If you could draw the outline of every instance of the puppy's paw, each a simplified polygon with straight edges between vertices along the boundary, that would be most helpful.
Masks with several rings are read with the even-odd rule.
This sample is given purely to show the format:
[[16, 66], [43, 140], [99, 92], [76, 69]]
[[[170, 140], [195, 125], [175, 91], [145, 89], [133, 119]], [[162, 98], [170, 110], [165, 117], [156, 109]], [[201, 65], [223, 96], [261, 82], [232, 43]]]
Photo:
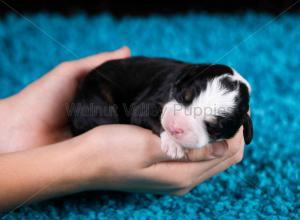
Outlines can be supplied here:
[[185, 155], [185, 153], [182, 147], [178, 144], [164, 131], [160, 136], [161, 138], [161, 147], [162, 151], [166, 153], [170, 158], [175, 159], [180, 159], [184, 157]]

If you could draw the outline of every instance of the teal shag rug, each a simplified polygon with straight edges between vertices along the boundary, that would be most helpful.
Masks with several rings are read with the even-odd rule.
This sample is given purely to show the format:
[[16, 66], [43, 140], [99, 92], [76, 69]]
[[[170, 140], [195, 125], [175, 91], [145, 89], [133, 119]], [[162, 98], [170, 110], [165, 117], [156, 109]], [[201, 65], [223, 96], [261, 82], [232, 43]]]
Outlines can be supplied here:
[[43, 13], [30, 15], [25, 19], [12, 14], [5, 15], [0, 21], [0, 97], [4, 98], [17, 92], [25, 86], [48, 71], [60, 62], [104, 51], [115, 49], [126, 44], [132, 49], [133, 55], [167, 57], [194, 62], [224, 63], [232, 66], [244, 75], [251, 83], [253, 90], [251, 103], [255, 134], [255, 138], [251, 145], [246, 147], [244, 160], [223, 173], [212, 178], [182, 197], [166, 196], [157, 196], [149, 194], [132, 194], [113, 192], [84, 193], [25, 206], [13, 211], [4, 213], [3, 219], [119, 219], [282, 219], [300, 219], [300, 147], [299, 143], [300, 133], [300, 106], [299, 102], [300, 84], [300, 15], [286, 14], [275, 20], [268, 14], [249, 13], [243, 14], [202, 14], [192, 13], [168, 16], [128, 17], [117, 19], [108, 14], [102, 14], [92, 17], [82, 14], [66, 17], [56, 14]]

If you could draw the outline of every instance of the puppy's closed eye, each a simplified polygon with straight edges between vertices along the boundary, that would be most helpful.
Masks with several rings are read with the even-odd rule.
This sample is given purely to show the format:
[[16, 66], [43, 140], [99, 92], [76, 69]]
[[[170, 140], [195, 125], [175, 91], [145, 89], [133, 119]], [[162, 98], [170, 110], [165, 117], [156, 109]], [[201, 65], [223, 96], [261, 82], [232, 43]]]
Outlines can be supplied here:
[[183, 88], [185, 89], [180, 89], [180, 91], [175, 93], [177, 93], [177, 95], [175, 97], [176, 101], [181, 104], [186, 105], [187, 105], [191, 104], [194, 99], [196, 94], [195, 95], [195, 91], [191, 88]]
[[189, 104], [193, 101], [195, 94], [193, 90], [189, 88], [185, 89], [184, 90], [182, 96], [183, 96], [183, 100], [184, 104]]

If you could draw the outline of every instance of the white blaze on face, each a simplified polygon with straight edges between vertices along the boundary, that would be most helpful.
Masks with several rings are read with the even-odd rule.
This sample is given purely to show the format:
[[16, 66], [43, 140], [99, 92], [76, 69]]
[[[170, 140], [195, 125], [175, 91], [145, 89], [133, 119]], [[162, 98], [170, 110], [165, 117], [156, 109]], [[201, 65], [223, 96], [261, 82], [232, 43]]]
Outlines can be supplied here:
[[206, 89], [202, 91], [199, 96], [194, 98], [193, 102], [187, 107], [179, 103], [175, 100], [172, 100], [164, 106], [161, 121], [163, 127], [167, 133], [175, 141], [182, 146], [188, 148], [199, 148], [207, 144], [210, 140], [205, 123], [205, 121], [213, 122], [216, 116], [221, 116], [230, 113], [235, 106], [235, 99], [238, 94], [238, 90], [229, 91], [222, 85], [221, 80], [225, 77], [229, 77], [233, 80], [240, 80], [236, 74], [234, 76], [226, 74], [208, 81]]

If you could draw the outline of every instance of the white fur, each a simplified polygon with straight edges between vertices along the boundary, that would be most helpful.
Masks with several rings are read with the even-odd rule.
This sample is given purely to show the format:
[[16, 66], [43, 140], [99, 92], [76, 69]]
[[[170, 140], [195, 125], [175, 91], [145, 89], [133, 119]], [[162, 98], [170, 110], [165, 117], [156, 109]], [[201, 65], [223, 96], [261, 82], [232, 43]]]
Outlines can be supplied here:
[[222, 76], [214, 78], [214, 79], [209, 82], [208, 82], [206, 90], [202, 91], [199, 96], [195, 99], [194, 100], [190, 107], [195, 109], [200, 107], [200, 108], [204, 110], [202, 112], [201, 119], [209, 119], [214, 117], [215, 116], [221, 116], [227, 113], [230, 113], [235, 104], [234, 98], [238, 95], [238, 91], [236, 90], [232, 91], [228, 91], [226, 88], [222, 87], [222, 85], [221, 80], [225, 77], [232, 77], [229, 75], [225, 75], [227, 76]]
[[[223, 116], [231, 112], [235, 106], [235, 99], [238, 94], [238, 90], [230, 91], [223, 87], [221, 81], [224, 77], [229, 77], [233, 80], [237, 80], [245, 83], [250, 91], [251, 89], [249, 83], [235, 71], [233, 76], [228, 74], [217, 77], [208, 82], [205, 90], [201, 92], [199, 96], [195, 98], [191, 105], [186, 107], [180, 104], [174, 99], [169, 102], [164, 106], [161, 118], [161, 123], [165, 131], [161, 133], [161, 146], [163, 151], [173, 158], [184, 157], [184, 152], [182, 148], [200, 148], [209, 143], [210, 139], [205, 125], [205, 121], [213, 121], [216, 116]], [[176, 138], [169, 133], [167, 128], [170, 124], [183, 129], [184, 133], [180, 138]]]
[[235, 98], [238, 94], [238, 90], [229, 91], [222, 86], [221, 81], [224, 76], [220, 76], [215, 78], [209, 82], [208, 82], [206, 90], [202, 91], [200, 94], [193, 102], [188, 108], [194, 109], [198, 108], [202, 109], [202, 114], [194, 114], [195, 119], [198, 119], [193, 121], [193, 125], [199, 136], [198, 143], [194, 147], [200, 148], [207, 144], [210, 141], [204, 121], [213, 121], [215, 118], [215, 116], [223, 116], [231, 112], [235, 106]]
[[162, 132], [160, 136], [161, 140], [161, 148], [166, 154], [172, 158], [181, 158], [185, 156], [184, 151], [182, 147], [176, 142], [172, 139], [170, 135], [169, 136], [165, 130], [164, 132]]

